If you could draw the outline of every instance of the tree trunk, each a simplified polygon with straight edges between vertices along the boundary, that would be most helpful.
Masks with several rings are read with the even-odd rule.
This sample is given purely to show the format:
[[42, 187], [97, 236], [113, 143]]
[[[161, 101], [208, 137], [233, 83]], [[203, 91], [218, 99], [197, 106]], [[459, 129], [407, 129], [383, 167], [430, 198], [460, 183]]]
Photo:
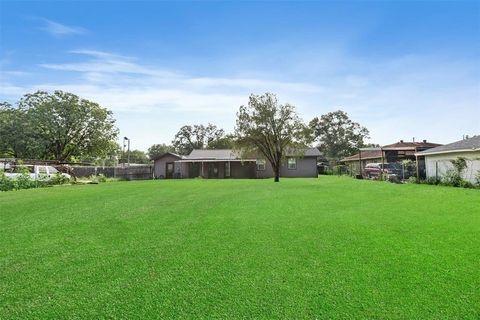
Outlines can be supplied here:
[[279, 182], [280, 172], [280, 165], [276, 165], [274, 168], [274, 172], [275, 176], [274, 178], [274, 182]]

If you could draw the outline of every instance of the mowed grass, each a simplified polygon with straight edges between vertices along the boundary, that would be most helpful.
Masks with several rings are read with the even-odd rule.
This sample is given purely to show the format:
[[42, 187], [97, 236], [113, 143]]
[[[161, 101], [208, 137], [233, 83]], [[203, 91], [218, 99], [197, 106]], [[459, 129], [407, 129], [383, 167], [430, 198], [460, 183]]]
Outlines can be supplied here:
[[269, 180], [189, 180], [124, 182], [30, 190], [0, 193], [0, 319], [28, 318], [83, 319], [121, 318], [125, 319], [166, 318], [315, 318], [338, 319], [354, 318], [375, 319], [480, 319], [480, 191], [420, 185], [400, 185], [323, 176], [318, 179], [283, 179], [279, 184]]

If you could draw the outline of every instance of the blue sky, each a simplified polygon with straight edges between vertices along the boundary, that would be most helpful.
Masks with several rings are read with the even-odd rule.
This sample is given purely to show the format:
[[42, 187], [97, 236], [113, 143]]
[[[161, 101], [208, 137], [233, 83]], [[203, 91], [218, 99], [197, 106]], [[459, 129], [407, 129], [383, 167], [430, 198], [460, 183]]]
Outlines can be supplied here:
[[460, 139], [463, 134], [480, 134], [480, 1], [338, 2], [198, 2], [56, 1], [52, 2], [2, 1], [0, 7], [0, 100], [14, 102], [24, 94], [38, 90], [66, 90], [95, 101], [114, 111], [122, 135], [132, 138], [132, 147], [145, 150], [154, 143], [169, 143], [181, 125], [212, 122], [228, 131], [233, 130], [237, 108], [247, 102], [249, 93], [275, 92], [280, 101], [294, 104], [305, 121], [340, 108], [371, 131], [370, 142], [384, 144], [415, 138], [444, 143]]

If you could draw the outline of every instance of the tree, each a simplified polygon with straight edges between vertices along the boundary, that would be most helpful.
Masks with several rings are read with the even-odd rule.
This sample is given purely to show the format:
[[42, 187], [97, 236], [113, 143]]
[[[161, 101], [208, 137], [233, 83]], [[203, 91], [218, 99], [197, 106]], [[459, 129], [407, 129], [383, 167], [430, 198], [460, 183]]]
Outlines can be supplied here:
[[174, 152], [174, 147], [170, 145], [164, 144], [154, 144], [148, 149], [147, 153], [150, 160], [153, 160], [159, 157], [168, 152]]
[[320, 118], [316, 117], [310, 122], [310, 126], [314, 131], [315, 136], [319, 144], [319, 148], [327, 159], [335, 161], [352, 154], [365, 145], [364, 140], [369, 138], [369, 132], [366, 128], [351, 120], [346, 112], [339, 110], [337, 111], [328, 113], [321, 116]]
[[225, 136], [212, 141], [208, 144], [208, 149], [234, 149], [235, 145], [234, 135], [230, 134], [225, 135]]
[[11, 104], [7, 102], [2, 102], [4, 103], [0, 103], [0, 157], [15, 157], [17, 152], [14, 144], [15, 142], [16, 131], [15, 120], [17, 117], [17, 110], [13, 108]]
[[224, 130], [219, 128], [214, 125], [209, 123], [207, 126], [201, 125], [186, 125], [180, 128], [174, 139], [172, 143], [176, 151], [181, 154], [188, 154], [194, 149], [208, 149], [212, 145], [214, 145], [214, 142], [220, 139], [224, 138], [225, 134]]
[[[146, 153], [140, 150], [131, 150], [130, 153], [130, 163], [145, 164], [149, 164], [151, 160], [147, 157]], [[128, 158], [128, 151], [124, 151], [126, 152], [121, 152], [121, 158], [123, 163], [126, 163]]]
[[18, 102], [18, 109], [25, 113], [25, 121], [28, 125], [28, 136], [38, 149], [37, 156], [46, 159], [53, 159], [65, 161], [73, 157], [79, 158], [103, 156], [109, 153], [114, 141], [118, 134], [112, 112], [95, 103], [79, 97], [71, 93], [56, 90], [53, 94], [41, 91], [31, 94], [27, 94]]
[[304, 150], [311, 141], [312, 131], [303, 122], [296, 113], [294, 106], [288, 104], [279, 105], [276, 96], [270, 92], [263, 95], [250, 95], [248, 106], [241, 106], [237, 115], [235, 134], [237, 148], [244, 155], [251, 153], [260, 153], [269, 161], [274, 171], [275, 177], [274, 181], [278, 183], [279, 179], [281, 162], [284, 158], [287, 151], [292, 149], [299, 150]]

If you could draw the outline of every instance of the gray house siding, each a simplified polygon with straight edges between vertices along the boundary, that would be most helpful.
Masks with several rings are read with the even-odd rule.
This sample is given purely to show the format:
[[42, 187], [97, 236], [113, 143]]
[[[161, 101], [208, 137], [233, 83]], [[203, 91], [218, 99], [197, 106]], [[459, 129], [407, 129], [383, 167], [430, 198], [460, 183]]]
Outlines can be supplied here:
[[256, 166], [255, 162], [231, 162], [231, 178], [254, 178], [256, 177], [255, 170], [256, 170]]
[[281, 166], [280, 171], [280, 177], [318, 177], [317, 168], [317, 161], [316, 157], [305, 157], [303, 158], [297, 158], [296, 169], [289, 169], [286, 162]]
[[[318, 177], [317, 166], [317, 157], [304, 157], [302, 158], [296, 158], [296, 169], [288, 169], [287, 160], [283, 160], [280, 170], [280, 177]], [[256, 170], [257, 178], [270, 178], [274, 177], [274, 172], [272, 167], [270, 163], [266, 160], [265, 170]]]
[[179, 163], [175, 163], [175, 161], [179, 160], [180, 158], [176, 156], [169, 154], [167, 154], [154, 161], [154, 174], [155, 178], [159, 178], [167, 176], [166, 175], [166, 163], [170, 162], [174, 162], [175, 173], [180, 172], [180, 168], [179, 170], [178, 167]]

